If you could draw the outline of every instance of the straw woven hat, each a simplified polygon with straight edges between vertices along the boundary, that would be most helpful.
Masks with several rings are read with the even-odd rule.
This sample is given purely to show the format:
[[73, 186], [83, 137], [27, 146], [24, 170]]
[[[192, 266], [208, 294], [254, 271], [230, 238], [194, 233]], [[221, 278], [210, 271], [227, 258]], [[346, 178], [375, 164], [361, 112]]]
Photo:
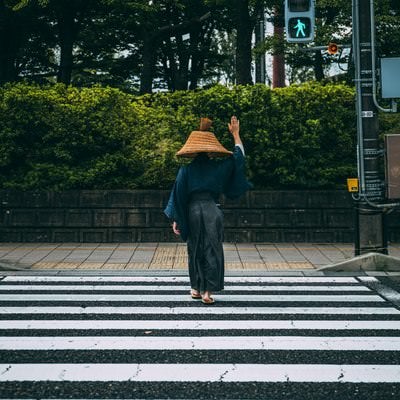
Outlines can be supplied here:
[[232, 152], [227, 150], [218, 140], [212, 132], [209, 132], [212, 122], [209, 118], [201, 118], [199, 131], [192, 131], [183, 147], [176, 153], [176, 156], [193, 158], [199, 153], [210, 153], [214, 156], [227, 156], [232, 154]]

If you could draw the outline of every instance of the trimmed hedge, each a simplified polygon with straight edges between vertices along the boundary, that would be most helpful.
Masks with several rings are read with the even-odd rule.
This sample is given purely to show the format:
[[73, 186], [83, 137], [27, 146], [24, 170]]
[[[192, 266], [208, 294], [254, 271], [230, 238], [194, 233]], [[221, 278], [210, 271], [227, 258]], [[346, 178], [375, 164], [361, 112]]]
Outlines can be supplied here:
[[[241, 134], [246, 149], [249, 176], [256, 188], [330, 188], [343, 187], [346, 177], [355, 174], [355, 138], [354, 89], [336, 84], [321, 85], [316, 83], [271, 90], [264, 85], [238, 86], [231, 89], [222, 86], [191, 92], [161, 93], [137, 97], [112, 88], [93, 87], [80, 89], [61, 85], [41, 87], [20, 83], [0, 87], [0, 188], [61, 190], [72, 189], [126, 189], [143, 188], [162, 189], [171, 187], [181, 160], [176, 160], [175, 153], [182, 145], [191, 131], [197, 128], [200, 116], [207, 116], [214, 120], [214, 130], [223, 144], [231, 148], [232, 140], [226, 126], [232, 114], [237, 115], [241, 123]], [[392, 129], [394, 124], [388, 123], [388, 129]]]

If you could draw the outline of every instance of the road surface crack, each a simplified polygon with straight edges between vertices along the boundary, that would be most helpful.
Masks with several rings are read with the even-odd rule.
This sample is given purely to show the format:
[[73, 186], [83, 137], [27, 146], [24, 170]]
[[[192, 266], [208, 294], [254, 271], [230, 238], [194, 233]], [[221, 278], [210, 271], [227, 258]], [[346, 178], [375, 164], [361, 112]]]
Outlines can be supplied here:
[[2, 371], [0, 375], [3, 375], [9, 371], [11, 371], [9, 370], [13, 367], [10, 365], [3, 371]]
[[130, 381], [136, 378], [137, 378], [141, 371], [141, 367], [140, 364], [137, 364], [135, 373], [128, 379]]
[[236, 368], [237, 368], [235, 364], [234, 363], [231, 369], [229, 369], [225, 370], [220, 376], [218, 380], [220, 382], [222, 382], [225, 376], [230, 372], [232, 372], [236, 370]]

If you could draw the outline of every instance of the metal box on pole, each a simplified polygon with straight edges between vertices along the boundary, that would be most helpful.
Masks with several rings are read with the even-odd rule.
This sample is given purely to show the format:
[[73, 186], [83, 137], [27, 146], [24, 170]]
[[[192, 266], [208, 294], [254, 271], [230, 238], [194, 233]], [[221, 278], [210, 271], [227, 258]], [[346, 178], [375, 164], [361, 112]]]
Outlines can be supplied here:
[[400, 98], [400, 57], [393, 58], [381, 58], [381, 80], [382, 98]]
[[385, 170], [386, 174], [387, 194], [387, 199], [400, 199], [400, 134], [386, 134], [385, 137]]

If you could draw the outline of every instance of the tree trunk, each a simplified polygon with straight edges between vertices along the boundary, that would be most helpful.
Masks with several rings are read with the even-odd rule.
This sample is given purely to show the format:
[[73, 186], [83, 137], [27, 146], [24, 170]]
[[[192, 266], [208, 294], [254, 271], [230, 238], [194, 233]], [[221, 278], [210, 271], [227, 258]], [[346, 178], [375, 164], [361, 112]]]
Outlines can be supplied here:
[[19, 38], [20, 34], [20, 30], [18, 28], [18, 24], [15, 17], [15, 13], [6, 7], [4, 0], [0, 0], [0, 38], [1, 36], [0, 45], [0, 84], [17, 80], [16, 60], [20, 42]]
[[152, 37], [147, 37], [144, 35], [143, 49], [142, 56], [142, 68], [140, 78], [140, 94], [148, 93], [152, 93], [152, 87], [157, 48], [156, 47], [156, 40]]
[[284, 33], [282, 7], [274, 7], [274, 27], [275, 47], [273, 51], [273, 60], [272, 58], [273, 67], [272, 86], [273, 88], [284, 87], [286, 86], [285, 77], [285, 68], [284, 45]]
[[190, 32], [190, 49], [189, 51], [191, 55], [191, 66], [189, 76], [189, 89], [192, 90], [196, 89], [198, 85], [198, 81], [201, 75], [203, 68], [203, 64], [201, 59], [203, 54], [199, 48], [200, 40], [200, 36], [203, 32], [202, 38], [204, 42], [205, 37], [205, 33], [203, 28], [199, 26], [194, 26]]
[[189, 68], [189, 60], [190, 56], [188, 51], [187, 46], [182, 39], [182, 35], [177, 35], [176, 38], [177, 45], [177, 49], [179, 64], [177, 71], [176, 78], [175, 86], [176, 90], [188, 90]]
[[[157, 59], [157, 52], [161, 39], [170, 40], [171, 36], [176, 36], [178, 49], [182, 33], [190, 31], [190, 27], [194, 24], [200, 23], [210, 17], [211, 13], [209, 12], [201, 16], [181, 23], [177, 25], [167, 25], [157, 29], [150, 37], [149, 32], [153, 28], [151, 27], [142, 33], [143, 41], [144, 42], [142, 55], [143, 63], [140, 80], [140, 93], [151, 93], [152, 89], [152, 80], [153, 80], [155, 64]], [[180, 47], [183, 49], [179, 59], [181, 65], [176, 70], [175, 82], [170, 83], [177, 88], [187, 89], [188, 83], [188, 64], [189, 56], [184, 44]], [[170, 67], [173, 66], [170, 61]]]
[[171, 45], [170, 38], [167, 38], [162, 46], [162, 52], [163, 56], [162, 59], [165, 77], [168, 87], [168, 91], [175, 91], [175, 84], [176, 68], [176, 64], [173, 51]]
[[57, 81], [68, 85], [71, 83], [73, 64], [73, 50], [76, 34], [75, 17], [76, 19], [76, 10], [70, 5], [66, 3], [60, 3], [56, 10], [59, 36], [60, 54], [60, 62], [57, 77]]
[[236, 80], [236, 84], [240, 85], [253, 84], [251, 73], [252, 56], [251, 52], [252, 40], [252, 35], [254, 24], [250, 17], [249, 10], [249, 0], [235, 0], [234, 3], [235, 22], [237, 34], [236, 37], [236, 71], [235, 76]]
[[317, 50], [316, 52], [315, 50], [314, 68], [315, 78], [317, 81], [320, 81], [324, 79], [325, 78], [323, 68], [323, 60], [322, 56], [321, 51]]

